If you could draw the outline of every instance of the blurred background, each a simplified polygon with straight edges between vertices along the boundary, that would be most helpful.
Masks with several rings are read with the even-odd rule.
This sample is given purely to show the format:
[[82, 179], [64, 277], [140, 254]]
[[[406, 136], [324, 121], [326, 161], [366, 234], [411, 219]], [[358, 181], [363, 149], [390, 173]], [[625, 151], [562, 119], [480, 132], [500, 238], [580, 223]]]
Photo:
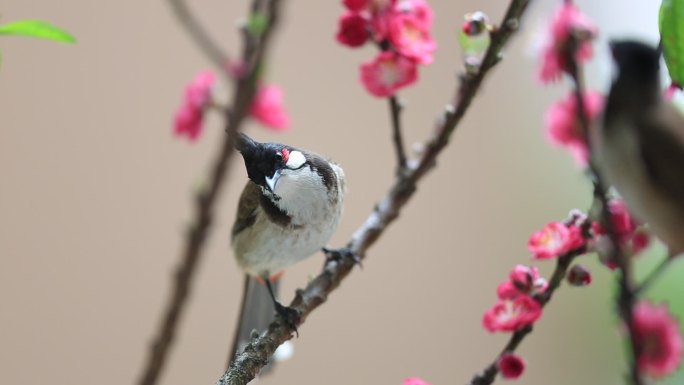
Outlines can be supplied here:
[[[220, 117], [210, 115], [203, 137], [194, 145], [172, 135], [172, 120], [186, 83], [210, 65], [181, 29], [165, 1], [5, 0], [0, 8], [3, 21], [31, 18], [48, 20], [72, 32], [79, 42], [74, 46], [14, 37], [0, 37], [3, 58], [0, 78], [0, 384], [132, 384], [137, 380], [164, 306], [192, 212], [192, 194], [204, 181], [223, 132]], [[487, 333], [481, 326], [482, 315], [496, 300], [495, 289], [516, 263], [532, 263], [526, 245], [529, 235], [547, 222], [564, 218], [571, 208], [587, 209], [592, 190], [567, 153], [550, 147], [543, 137], [543, 113], [551, 102], [566, 95], [568, 83], [543, 88], [536, 81], [537, 63], [532, 53], [538, 31], [558, 1], [533, 2], [521, 32], [506, 51], [505, 60], [494, 71], [439, 162], [395, 224], [369, 252], [362, 270], [357, 269], [300, 330], [292, 359], [279, 365], [276, 375], [258, 380], [264, 384], [400, 384], [405, 377], [419, 376], [435, 385], [465, 383], [496, 356], [509, 335]], [[372, 47], [351, 51], [334, 42], [341, 2], [286, 1], [284, 20], [274, 45], [266, 79], [283, 87], [294, 128], [285, 133], [272, 133], [250, 122], [245, 130], [256, 139], [289, 143], [328, 155], [345, 168], [349, 188], [344, 219], [330, 246], [343, 246], [392, 182], [394, 166], [387, 102], [368, 96], [358, 80], [358, 65], [376, 55]], [[585, 288], [562, 287], [519, 352], [529, 363], [522, 384], [620, 384], [624, 367], [623, 347], [612, 309], [613, 276], [590, 255], [580, 262], [592, 268], [595, 283]], [[213, 384], [223, 372], [239, 307], [242, 279], [229, 246], [229, 233], [246, 173], [237, 157], [191, 292], [191, 301], [160, 384]], [[498, 22], [507, 1], [432, 1], [436, 16], [434, 35], [439, 45], [434, 64], [421, 69], [419, 83], [400, 95], [407, 105], [403, 118], [407, 143], [422, 141], [432, 132], [435, 119], [452, 97], [462, 60], [456, 37], [465, 13], [481, 9]], [[578, 5], [599, 24], [601, 37], [587, 75], [589, 88], [607, 90], [610, 69], [604, 43], [613, 36], [635, 36], [657, 42], [657, 1], [620, 0], [584, 1]], [[190, 4], [209, 29], [233, 53], [240, 47], [235, 27], [247, 10], [247, 1], [195, 0]], [[324, 256], [317, 255], [289, 270], [283, 279], [285, 302], [320, 269]], [[656, 298], [670, 298], [673, 310], [684, 316], [679, 265], [649, 293]], [[657, 262], [657, 255], [639, 260], [640, 273]], [[553, 262], [534, 263], [548, 276]], [[681, 383], [681, 375], [662, 383]], [[219, 86], [219, 99], [229, 91]]]

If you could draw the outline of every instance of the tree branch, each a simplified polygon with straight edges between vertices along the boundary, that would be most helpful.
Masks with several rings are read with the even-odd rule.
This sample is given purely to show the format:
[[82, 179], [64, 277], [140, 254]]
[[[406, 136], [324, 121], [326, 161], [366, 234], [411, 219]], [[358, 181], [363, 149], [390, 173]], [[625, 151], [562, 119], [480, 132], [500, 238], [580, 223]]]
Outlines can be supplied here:
[[[632, 280], [632, 266], [630, 256], [622, 252], [619, 239], [613, 224], [607, 193], [607, 185], [594, 161], [590, 158], [589, 169], [594, 179], [594, 195], [601, 203], [601, 221], [611, 242], [611, 259], [617, 263], [620, 272], [618, 297], [616, 299], [620, 316], [627, 328], [629, 334], [631, 347], [629, 356], [630, 378], [633, 385], [642, 385], [643, 381], [637, 361], [641, 348], [636, 330], [634, 326], [633, 313], [633, 308], [636, 297], [636, 292]], [[573, 82], [579, 122], [588, 148], [591, 148], [590, 126], [584, 103], [584, 89], [580, 74], [580, 68], [576, 60], [576, 52], [581, 43], [575, 34], [571, 34], [566, 51], [566, 62], [568, 66], [568, 72]]]
[[396, 95], [389, 98], [389, 102], [393, 135], [393, 141], [397, 158], [397, 175], [400, 175], [406, 167], [407, 163], [406, 152], [405, 154], [404, 143], [401, 128], [401, 113], [404, 108]]
[[[501, 356], [505, 354], [514, 352], [527, 335], [531, 333], [533, 329], [532, 325], [528, 325], [512, 334], [507, 344], [490, 365], [487, 366], [481, 373], [476, 375], [470, 380], [469, 385], [489, 385], [493, 383], [498, 372], [498, 362]], [[543, 308], [551, 300], [553, 293], [557, 290], [566, 274], [570, 265], [575, 258], [586, 251], [582, 249], [560, 256], [557, 260], [556, 266], [549, 281], [549, 286], [543, 295], [535, 298]]]
[[[298, 326], [304, 323], [309, 314], [326, 300], [328, 296], [350, 272], [355, 264], [354, 257], [363, 258], [366, 252], [379, 238], [393, 221], [398, 217], [401, 210], [416, 190], [416, 185], [434, 165], [437, 157], [446, 146], [451, 136], [465, 114], [477, 93], [482, 82], [491, 69], [499, 62], [502, 49], [518, 28], [520, 19], [531, 0], [512, 0], [499, 29], [493, 31], [490, 45], [477, 71], [463, 75], [454, 106], [448, 108], [433, 137], [426, 145], [425, 150], [415, 165], [409, 165], [405, 173], [397, 178], [387, 194], [380, 202], [364, 223], [354, 234], [345, 249], [350, 258], [332, 258], [327, 261], [321, 273], [307, 285], [304, 290], [298, 290], [290, 307], [297, 310], [301, 316]], [[292, 331], [278, 315], [266, 332], [249, 343], [242, 353], [238, 354], [231, 366], [216, 383], [220, 385], [244, 385], [254, 378], [262, 367], [266, 364], [278, 346], [292, 337]]]
[[[255, 87], [261, 64], [264, 60], [265, 52], [277, 22], [280, 0], [270, 0], [266, 29], [258, 37], [246, 36], [242, 61], [249, 64], [244, 76], [237, 78], [229, 114], [226, 110], [226, 134], [217, 155], [211, 164], [208, 186], [198, 192], [195, 201], [196, 206], [194, 218], [188, 232], [182, 256], [175, 273], [172, 291], [167, 303], [162, 321], [152, 343], [146, 363], [138, 383], [142, 385], [155, 385], [164, 367], [169, 350], [174, 340], [180, 318], [185, 308], [194, 277], [194, 273], [199, 262], [212, 221], [214, 208], [228, 174], [229, 167], [234, 151], [234, 139], [248, 113], [250, 104], [255, 92]], [[181, 2], [178, 0], [171, 0], [172, 4]]]
[[202, 25], [196, 18], [187, 5], [184, 0], [168, 0], [178, 20], [197, 45], [203, 52], [223, 74], [227, 74], [227, 68], [230, 58], [209, 34]]

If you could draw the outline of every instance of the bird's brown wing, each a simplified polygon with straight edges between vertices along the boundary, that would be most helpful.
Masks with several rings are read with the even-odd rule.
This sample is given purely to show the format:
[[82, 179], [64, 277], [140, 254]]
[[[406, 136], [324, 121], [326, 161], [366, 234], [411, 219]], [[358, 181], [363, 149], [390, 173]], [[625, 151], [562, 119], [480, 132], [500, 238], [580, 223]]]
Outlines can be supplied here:
[[640, 150], [647, 174], [654, 185], [664, 192], [675, 202], [680, 203], [678, 204], [684, 214], [684, 143], [676, 130], [684, 131], [684, 120], [677, 112], [658, 109], [658, 119], [648, 119], [648, 124], [644, 121], [638, 125], [639, 142], [641, 146]]
[[254, 224], [255, 222], [261, 194], [260, 189], [256, 184], [251, 181], [248, 181], [241, 195], [239, 200], [236, 218], [232, 230], [232, 237], [235, 237], [240, 232]]

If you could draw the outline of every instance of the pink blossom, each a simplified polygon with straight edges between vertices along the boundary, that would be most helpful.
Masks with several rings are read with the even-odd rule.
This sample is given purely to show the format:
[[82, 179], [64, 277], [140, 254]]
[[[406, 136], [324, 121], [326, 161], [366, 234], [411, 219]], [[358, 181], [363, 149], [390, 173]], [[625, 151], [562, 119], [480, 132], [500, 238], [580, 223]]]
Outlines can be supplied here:
[[521, 294], [534, 295], [544, 292], [548, 286], [548, 282], [542, 277], [540, 277], [537, 267], [518, 264], [514, 268], [509, 275], [510, 282]]
[[[630, 213], [629, 209], [624, 201], [620, 199], [612, 199], [608, 205], [611, 216], [611, 220], [613, 229], [622, 246], [631, 240], [637, 229], [638, 223]], [[594, 222], [592, 225], [592, 229], [596, 235], [607, 235], [606, 231], [600, 223]]]
[[201, 135], [204, 111], [211, 100], [211, 91], [215, 82], [215, 75], [209, 71], [203, 71], [196, 76], [191, 83], [186, 86], [184, 94], [184, 99], [180, 107], [176, 113], [174, 123], [174, 133], [178, 136], [186, 136], [190, 141], [194, 141]]
[[637, 254], [647, 248], [650, 244], [651, 239], [650, 235], [647, 231], [643, 230], [637, 230], [633, 235], [631, 239], [632, 253]]
[[498, 331], [513, 332], [533, 323], [541, 317], [542, 313], [541, 305], [535, 300], [528, 296], [522, 295], [512, 299], [506, 299], [500, 300], [489, 310], [484, 314], [483, 321], [483, 325], [488, 331], [493, 332]]
[[557, 81], [561, 76], [562, 72], [567, 71], [567, 64], [565, 60], [565, 51], [569, 40], [573, 33], [579, 33], [580, 37], [580, 41], [575, 54], [575, 59], [577, 63], [583, 63], [590, 59], [593, 55], [592, 47], [590, 41], [597, 33], [597, 28], [592, 21], [579, 11], [575, 4], [565, 1], [556, 12], [549, 27], [548, 36], [543, 48], [542, 57], [542, 67], [539, 76], [540, 80], [545, 84]]
[[397, 7], [398, 11], [402, 13], [406, 13], [411, 15], [415, 18], [417, 22], [421, 24], [424, 29], [428, 30], [431, 28], [434, 18], [432, 9], [430, 5], [424, 0], [399, 0]]
[[644, 373], [654, 378], [659, 378], [673, 373], [679, 367], [682, 357], [682, 339], [678, 322], [669, 312], [665, 305], [655, 305], [644, 301], [636, 304], [633, 309], [633, 319], [637, 342], [640, 349], [640, 353], [637, 359], [638, 366]]
[[339, 28], [336, 37], [337, 41], [344, 45], [351, 47], [358, 47], [363, 45], [367, 41], [369, 36], [368, 29], [368, 22], [364, 17], [357, 13], [351, 12], [346, 12], [339, 18]]
[[250, 110], [250, 116], [266, 127], [278, 130], [283, 130], [289, 128], [289, 118], [283, 104], [283, 93], [280, 87], [272, 85], [264, 86], [263, 85], [258, 88], [251, 105]]
[[386, 97], [393, 96], [397, 90], [414, 83], [417, 79], [417, 72], [416, 63], [411, 60], [392, 52], [381, 52], [373, 61], [365, 63], [361, 65], [361, 81], [369, 92], [373, 95], [379, 97]]
[[350, 11], [355, 12], [360, 12], [365, 9], [368, 5], [369, 0], [343, 0], [343, 3], [346, 8]]
[[[583, 136], [581, 124], [578, 118], [577, 101], [575, 94], [571, 92], [566, 98], [557, 102], [550, 107], [546, 113], [545, 120], [546, 132], [548, 140], [554, 145], [567, 148], [572, 154], [579, 165], [583, 167], [587, 165], [589, 157], [589, 153], [586, 141]], [[604, 99], [602, 95], [596, 92], [588, 92], [583, 96], [584, 110], [590, 126], [594, 125], [603, 109]]]
[[500, 300], [510, 299], [514, 299], [522, 294], [510, 280], [506, 280], [497, 287], [497, 295]]
[[497, 366], [504, 379], [516, 379], [520, 377], [523, 373], [525, 369], [525, 361], [520, 357], [512, 353], [503, 353], [497, 362]]
[[677, 82], [672, 82], [668, 88], [666, 90], [664, 96], [665, 100], [670, 101], [672, 101], [678, 91], [682, 90], [682, 86], [676, 83]]
[[203, 119], [204, 114], [201, 109], [197, 108], [190, 104], [185, 103], [180, 107], [176, 114], [174, 122], [174, 132], [176, 136], [185, 136], [192, 142], [197, 140], [202, 131]]
[[530, 267], [522, 265], [517, 265], [512, 271], [508, 280], [500, 284], [497, 288], [497, 295], [500, 300], [509, 299], [513, 299], [521, 295], [534, 296], [545, 292], [548, 287], [548, 282], [544, 278], [539, 276], [538, 269], [535, 267]]
[[540, 259], [546, 259], [555, 258], [567, 253], [578, 249], [584, 245], [584, 240], [579, 227], [573, 225], [569, 226], [559, 222], [551, 222], [542, 229], [531, 236], [528, 242], [528, 250], [533, 253], [535, 258]]
[[430, 35], [429, 30], [425, 23], [420, 21], [417, 16], [407, 13], [399, 13], [393, 15], [389, 22], [389, 39], [392, 45], [400, 54], [416, 61], [421, 64], [427, 64], [431, 63], [433, 59], [432, 54], [436, 48], [436, 44]]
[[430, 385], [430, 384], [421, 379], [416, 377], [411, 377], [413, 378], [408, 378], [403, 381], [402, 385]]

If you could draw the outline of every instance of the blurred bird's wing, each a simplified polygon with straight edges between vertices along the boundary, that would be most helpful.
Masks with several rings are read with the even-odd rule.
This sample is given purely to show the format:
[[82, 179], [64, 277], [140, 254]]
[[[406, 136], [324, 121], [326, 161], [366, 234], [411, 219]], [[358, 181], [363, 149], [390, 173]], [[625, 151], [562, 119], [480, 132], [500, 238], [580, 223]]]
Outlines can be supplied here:
[[647, 175], [653, 184], [675, 202], [679, 204], [680, 212], [684, 214], [684, 117], [669, 104], [662, 103], [662, 107], [657, 108], [650, 118], [645, 118], [637, 125], [640, 145], [640, 151]]
[[234, 237], [243, 230], [253, 225], [256, 219], [257, 213], [257, 209], [259, 205], [261, 192], [260, 187], [251, 181], [248, 181], [240, 197], [236, 218], [232, 230], [232, 237]]

